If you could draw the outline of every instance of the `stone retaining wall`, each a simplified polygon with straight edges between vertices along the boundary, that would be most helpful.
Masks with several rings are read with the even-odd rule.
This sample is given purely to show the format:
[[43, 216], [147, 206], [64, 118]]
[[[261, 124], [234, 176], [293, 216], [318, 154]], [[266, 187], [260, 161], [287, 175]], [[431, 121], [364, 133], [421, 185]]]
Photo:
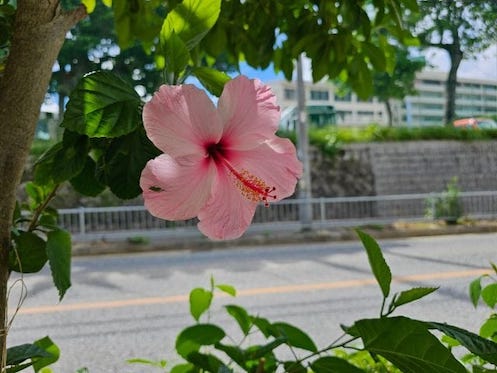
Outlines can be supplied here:
[[458, 184], [461, 191], [497, 190], [497, 141], [479, 141], [469, 142], [447, 141], [412, 141], [410, 142], [396, 142], [353, 144], [344, 146], [339, 154], [333, 158], [326, 157], [318, 151], [314, 151], [312, 157], [312, 188], [314, 197], [321, 197], [400, 194], [439, 192], [445, 189], [447, 184], [454, 176], [458, 177]]

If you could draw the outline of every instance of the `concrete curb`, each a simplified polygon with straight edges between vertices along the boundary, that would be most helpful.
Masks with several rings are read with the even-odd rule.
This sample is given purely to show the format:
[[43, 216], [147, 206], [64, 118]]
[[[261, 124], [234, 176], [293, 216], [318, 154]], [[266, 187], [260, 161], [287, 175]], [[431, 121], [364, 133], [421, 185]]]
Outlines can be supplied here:
[[[299, 232], [289, 232], [274, 234], [252, 234], [236, 240], [226, 241], [212, 241], [203, 237], [174, 238], [176, 239], [165, 238], [143, 243], [133, 243], [125, 240], [113, 241], [73, 242], [73, 256], [103, 255], [133, 253], [139, 253], [165, 251], [202, 251], [240, 247], [261, 246], [285, 244], [300, 244], [322, 242], [354, 241], [358, 239], [354, 228], [338, 228], [334, 229], [328, 229]], [[376, 227], [366, 226], [358, 228], [378, 239], [390, 239], [427, 236], [461, 234], [493, 233], [497, 231], [497, 222], [480, 222], [475, 224], [461, 225], [444, 225], [433, 223], [432, 225], [420, 227], [415, 224], [405, 224]]]

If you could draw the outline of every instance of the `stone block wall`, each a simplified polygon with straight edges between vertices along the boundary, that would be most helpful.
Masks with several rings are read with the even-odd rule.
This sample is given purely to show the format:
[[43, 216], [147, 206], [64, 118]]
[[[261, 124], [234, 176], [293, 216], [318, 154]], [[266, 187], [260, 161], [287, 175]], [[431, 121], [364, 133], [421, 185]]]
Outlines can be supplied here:
[[474, 191], [497, 190], [497, 141], [479, 141], [469, 142], [447, 141], [414, 141], [410, 142], [396, 142], [353, 144], [344, 146], [339, 154], [331, 159], [314, 150], [312, 156], [312, 192], [314, 197], [357, 196], [362, 195], [383, 195], [439, 192], [445, 189], [448, 182], [454, 177], [458, 177], [458, 185], [461, 191]]

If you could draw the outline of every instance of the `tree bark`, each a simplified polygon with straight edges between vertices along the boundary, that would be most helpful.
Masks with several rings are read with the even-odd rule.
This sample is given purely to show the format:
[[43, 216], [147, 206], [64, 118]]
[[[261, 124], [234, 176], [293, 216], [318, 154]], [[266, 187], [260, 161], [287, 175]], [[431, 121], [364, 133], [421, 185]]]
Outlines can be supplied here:
[[394, 126], [393, 125], [392, 109], [391, 106], [390, 101], [391, 100], [387, 99], [385, 101], [385, 106], [387, 111], [388, 121], [388, 126], [390, 127]]
[[6, 364], [5, 358], [8, 316], [7, 311], [7, 282], [9, 277], [8, 254], [11, 244], [10, 232], [18, 185], [20, 181], [33, 138], [42, 102], [46, 92], [54, 62], [64, 41], [67, 31], [86, 15], [86, 9], [81, 6], [69, 12], [62, 11], [57, 0], [18, 0], [10, 53], [3, 76], [0, 80], [0, 165], [0, 235], [0, 331], [0, 372]]
[[447, 50], [449, 54], [451, 62], [450, 68], [446, 84], [446, 92], [447, 96], [446, 101], [446, 105], [444, 119], [444, 125], [450, 126], [455, 118], [455, 103], [456, 99], [457, 77], [457, 72], [460, 64], [463, 58], [463, 53], [460, 48], [458, 44], [454, 43]]

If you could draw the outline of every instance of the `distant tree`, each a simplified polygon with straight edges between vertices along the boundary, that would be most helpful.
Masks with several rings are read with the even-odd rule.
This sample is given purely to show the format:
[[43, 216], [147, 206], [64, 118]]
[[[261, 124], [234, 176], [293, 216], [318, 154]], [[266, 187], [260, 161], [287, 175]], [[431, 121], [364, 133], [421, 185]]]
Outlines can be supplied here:
[[416, 72], [421, 70], [425, 65], [425, 60], [421, 58], [412, 58], [406, 48], [398, 47], [396, 50], [396, 59], [395, 66], [392, 72], [375, 72], [373, 79], [373, 86], [374, 94], [381, 102], [385, 103], [388, 117], [388, 125], [393, 126], [393, 118], [391, 104], [391, 99], [403, 100], [406, 96], [415, 94], [414, 83]]
[[497, 0], [418, 0], [420, 12], [414, 27], [414, 32], [418, 36], [423, 47], [431, 47], [443, 49], [447, 52], [450, 58], [450, 68], [446, 84], [447, 98], [444, 119], [445, 124], [450, 124], [455, 117], [455, 103], [457, 80], [457, 72], [463, 58], [471, 58], [497, 41]]

